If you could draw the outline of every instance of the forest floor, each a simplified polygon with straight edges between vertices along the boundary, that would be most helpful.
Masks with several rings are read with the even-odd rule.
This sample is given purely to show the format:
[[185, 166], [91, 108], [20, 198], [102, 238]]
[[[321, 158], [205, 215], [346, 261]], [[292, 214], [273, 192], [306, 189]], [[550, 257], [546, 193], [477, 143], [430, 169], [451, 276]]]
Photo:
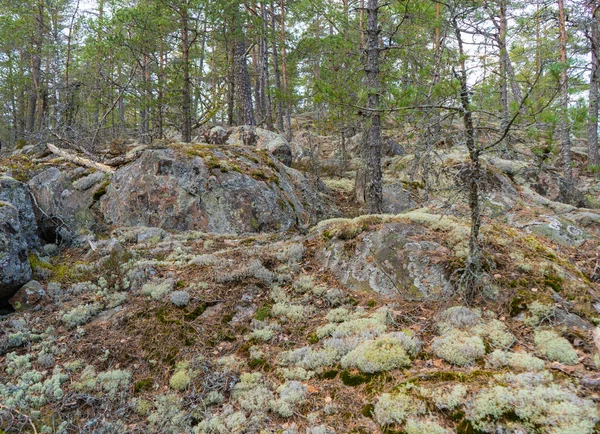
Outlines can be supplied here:
[[[24, 308], [0, 319], [0, 432], [107, 433], [384, 433], [592, 433], [600, 430], [600, 344], [599, 283], [600, 211], [546, 200], [529, 187], [546, 181], [526, 178], [503, 159], [487, 160], [489, 178], [482, 234], [486, 264], [482, 289], [473, 306], [466, 307], [456, 278], [464, 264], [469, 209], [457, 195], [455, 179], [463, 162], [460, 148], [439, 150], [427, 193], [414, 184], [411, 170], [414, 152], [386, 160], [387, 183], [399, 182], [412, 194], [413, 208], [401, 214], [359, 217], [360, 208], [352, 199], [353, 172], [322, 178], [342, 218], [324, 221], [304, 233], [221, 235], [198, 232], [149, 232], [148, 228], [113, 228], [84, 247], [62, 249], [55, 257], [32, 256], [35, 275], [49, 297], [34, 309]], [[595, 196], [596, 179], [582, 174], [585, 193]]]

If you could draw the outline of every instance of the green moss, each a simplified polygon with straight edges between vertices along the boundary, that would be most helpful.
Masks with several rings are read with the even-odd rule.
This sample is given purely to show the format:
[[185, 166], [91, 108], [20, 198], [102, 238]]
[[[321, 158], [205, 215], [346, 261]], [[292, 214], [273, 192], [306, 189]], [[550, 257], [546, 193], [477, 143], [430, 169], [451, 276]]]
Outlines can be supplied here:
[[544, 285], [545, 285], [551, 288], [556, 292], [560, 292], [562, 289], [564, 283], [564, 279], [557, 274], [555, 270], [551, 270], [544, 273]]
[[368, 307], [371, 308], [375, 307], [377, 304], [376, 300], [372, 299], [368, 301], [367, 304]]
[[352, 373], [348, 370], [343, 370], [340, 375], [340, 378], [343, 384], [347, 386], [354, 387], [370, 382], [374, 376], [371, 374], [365, 374], [360, 372], [356, 373]]
[[190, 312], [184, 315], [184, 319], [187, 321], [193, 321], [201, 315], [202, 315], [207, 308], [207, 304], [203, 302], [195, 308]]
[[99, 188], [94, 192], [93, 196], [93, 201], [98, 201], [101, 197], [105, 195], [107, 191], [107, 189], [111, 182], [109, 179], [99, 186]]
[[371, 418], [371, 420], [374, 416], [374, 412], [375, 406], [372, 404], [367, 404], [362, 408], [361, 413], [364, 417]]
[[319, 378], [324, 379], [328, 379], [330, 380], [336, 378], [338, 374], [338, 370], [327, 370], [325, 371], [319, 375]]
[[138, 393], [151, 390], [154, 384], [154, 382], [152, 378], [146, 378], [136, 382], [134, 385], [134, 393]]
[[310, 332], [308, 336], [308, 340], [310, 344], [315, 344], [319, 342], [319, 338], [316, 333], [317, 332]]

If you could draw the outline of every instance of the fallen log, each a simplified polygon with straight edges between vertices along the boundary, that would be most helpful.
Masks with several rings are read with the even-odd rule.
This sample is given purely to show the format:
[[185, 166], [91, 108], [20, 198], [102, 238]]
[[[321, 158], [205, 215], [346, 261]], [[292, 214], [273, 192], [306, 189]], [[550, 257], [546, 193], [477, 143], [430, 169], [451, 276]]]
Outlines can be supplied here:
[[96, 162], [89, 159], [78, 156], [58, 148], [48, 142], [47, 147], [52, 153], [65, 159], [77, 165], [88, 167], [98, 170], [105, 173], [114, 173], [114, 168], [101, 163]]

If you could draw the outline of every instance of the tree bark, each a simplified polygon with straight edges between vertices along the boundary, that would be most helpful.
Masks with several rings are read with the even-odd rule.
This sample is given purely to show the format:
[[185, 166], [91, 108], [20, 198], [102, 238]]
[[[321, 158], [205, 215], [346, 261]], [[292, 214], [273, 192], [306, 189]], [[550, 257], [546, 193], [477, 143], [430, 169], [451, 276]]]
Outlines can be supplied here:
[[571, 165], [571, 151], [570, 132], [568, 116], [568, 110], [569, 98], [568, 94], [567, 55], [567, 47], [566, 24], [564, 0], [558, 0], [559, 20], [559, 38], [560, 60], [562, 64], [562, 68], [560, 82], [560, 110], [559, 131], [561, 142], [561, 151], [563, 167], [563, 173], [567, 183], [571, 182], [573, 177]]
[[595, 0], [590, 0], [591, 17], [590, 26], [590, 35], [591, 69], [590, 78], [589, 101], [587, 137], [588, 145], [588, 164], [596, 166], [600, 164], [600, 159], [598, 147], [598, 122], [599, 100], [599, 92], [600, 66], [599, 52], [600, 46], [600, 35], [598, 19], [598, 7]]
[[191, 142], [191, 125], [192, 121], [191, 108], [191, 94], [190, 73], [189, 50], [190, 52], [188, 21], [188, 9], [184, 6], [180, 12], [181, 20], [181, 39], [182, 61], [183, 86], [182, 91], [182, 109], [183, 113], [182, 132], [182, 141], [187, 143]]
[[382, 186], [381, 155], [381, 146], [380, 106], [379, 59], [380, 48], [379, 43], [379, 33], [378, 20], [379, 4], [378, 0], [368, 0], [367, 11], [366, 42], [365, 50], [366, 54], [365, 66], [366, 82], [368, 89], [367, 109], [363, 116], [366, 129], [363, 150], [364, 174], [365, 190], [364, 195], [368, 214], [381, 214], [383, 209]]
[[282, 93], [282, 88], [279, 67], [279, 63], [276, 39], [276, 25], [275, 16], [274, 1], [271, 0], [271, 16], [272, 38], [273, 39], [272, 44], [273, 68], [274, 72], [275, 86], [277, 90], [277, 106], [276, 104], [277, 118], [276, 123], [277, 129], [280, 133], [284, 132], [283, 110]]
[[235, 77], [235, 83], [237, 91], [238, 101], [242, 124], [247, 125], [256, 125], [255, 121], [252, 97], [252, 90], [247, 66], [246, 55], [246, 46], [243, 31], [240, 27], [236, 33], [236, 39], [234, 49]]
[[281, 23], [281, 44], [282, 66], [282, 80], [285, 104], [284, 123], [285, 140], [291, 141], [292, 137], [291, 126], [291, 114], [289, 96], [288, 92], [287, 69], [286, 39], [285, 28], [285, 9], [284, 0], [280, 0], [281, 16], [280, 25]]
[[471, 213], [471, 223], [469, 241], [469, 254], [463, 278], [465, 293], [465, 298], [468, 303], [472, 302], [476, 293], [477, 286], [481, 277], [481, 250], [479, 236], [481, 225], [481, 207], [479, 199], [479, 183], [481, 176], [480, 149], [476, 143], [468, 84], [468, 80], [462, 34], [455, 17], [453, 23], [454, 30], [458, 45], [460, 64], [460, 70], [457, 74], [460, 84], [460, 98], [463, 115], [463, 125], [465, 129], [466, 144], [470, 159], [470, 172], [468, 177], [469, 197], [469, 205]]

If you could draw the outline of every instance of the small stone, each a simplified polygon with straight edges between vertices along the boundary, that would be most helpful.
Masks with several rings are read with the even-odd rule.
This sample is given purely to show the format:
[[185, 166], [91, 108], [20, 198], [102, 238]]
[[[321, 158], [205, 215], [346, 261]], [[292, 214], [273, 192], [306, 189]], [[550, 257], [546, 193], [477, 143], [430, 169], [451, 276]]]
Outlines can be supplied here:
[[17, 293], [10, 298], [9, 302], [15, 310], [29, 310], [33, 309], [44, 301], [47, 297], [46, 293], [40, 283], [35, 280], [31, 280], [21, 287], [17, 292]]

